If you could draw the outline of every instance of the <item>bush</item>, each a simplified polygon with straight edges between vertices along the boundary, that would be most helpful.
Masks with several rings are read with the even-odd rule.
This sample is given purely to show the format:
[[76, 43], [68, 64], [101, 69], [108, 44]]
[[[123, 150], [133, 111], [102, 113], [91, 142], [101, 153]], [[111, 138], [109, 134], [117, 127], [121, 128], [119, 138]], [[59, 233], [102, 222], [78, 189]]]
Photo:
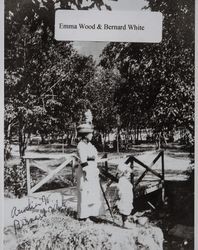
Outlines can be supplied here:
[[9, 194], [9, 193], [19, 198], [26, 194], [27, 194], [27, 188], [26, 175], [26, 171], [23, 163], [19, 164], [21, 165], [16, 165], [16, 164], [11, 167], [5, 166], [4, 177], [4, 192]]
[[192, 188], [193, 190], [194, 188], [194, 180], [195, 176], [194, 167], [194, 161], [192, 161], [190, 165], [186, 171], [186, 173], [188, 177], [188, 183]]
[[9, 160], [10, 159], [12, 155], [11, 154], [12, 148], [8, 140], [7, 139], [4, 145], [4, 158], [5, 160]]

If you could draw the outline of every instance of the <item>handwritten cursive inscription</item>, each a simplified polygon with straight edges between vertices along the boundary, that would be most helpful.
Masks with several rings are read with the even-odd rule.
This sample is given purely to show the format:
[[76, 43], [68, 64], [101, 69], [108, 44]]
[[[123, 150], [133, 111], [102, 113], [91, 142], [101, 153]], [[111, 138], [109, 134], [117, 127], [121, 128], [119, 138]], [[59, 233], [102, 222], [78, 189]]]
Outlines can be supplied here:
[[14, 218], [14, 217], [24, 213], [28, 211], [30, 211], [34, 210], [38, 207], [39, 207], [44, 204], [45, 205], [47, 205], [48, 201], [49, 202], [47, 198], [44, 196], [42, 196], [42, 200], [39, 204], [38, 202], [36, 203], [32, 201], [29, 198], [28, 201], [27, 207], [26, 205], [23, 209], [18, 209], [16, 206], [12, 208], [14, 209], [11, 210], [11, 217]]
[[[53, 203], [49, 201], [47, 197], [43, 196], [41, 200], [38, 202], [34, 202], [29, 199], [28, 198], [28, 203], [24, 208], [20, 209], [15, 206], [12, 208], [11, 213], [11, 218], [15, 219], [14, 220], [13, 223], [15, 234], [16, 235], [17, 235], [17, 231], [21, 230], [24, 226], [30, 225], [32, 223], [36, 221], [39, 221], [46, 217], [48, 216], [46, 215], [52, 214], [55, 212], [60, 211], [65, 208], [66, 208], [64, 203], [63, 205], [63, 200], [61, 200], [61, 203], [56, 200]], [[29, 212], [28, 214], [26, 213]]]

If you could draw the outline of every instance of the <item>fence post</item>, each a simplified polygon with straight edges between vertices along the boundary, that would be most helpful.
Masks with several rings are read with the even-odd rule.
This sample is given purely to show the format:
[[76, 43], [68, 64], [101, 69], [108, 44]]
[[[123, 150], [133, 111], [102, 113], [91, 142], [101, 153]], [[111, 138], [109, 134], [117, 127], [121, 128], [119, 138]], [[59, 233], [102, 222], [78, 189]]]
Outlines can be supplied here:
[[[133, 171], [134, 167], [133, 165], [134, 161], [132, 157], [130, 163], [131, 170]], [[134, 173], [132, 172], [131, 175], [131, 182], [134, 187]]]
[[164, 204], [165, 198], [165, 179], [164, 164], [164, 151], [161, 151], [161, 158], [162, 162], [161, 160], [162, 166], [162, 201]]
[[27, 182], [27, 193], [28, 195], [31, 194], [31, 185], [30, 180], [31, 182], [30, 175], [30, 159], [26, 159], [25, 162], [26, 168]]
[[130, 167], [132, 171], [131, 176], [130, 177], [133, 188], [133, 195], [135, 198], [135, 194], [134, 181], [134, 176], [133, 169], [134, 171], [134, 167], [133, 163], [134, 165], [134, 161], [133, 157], [130, 157]]
[[71, 168], [72, 172], [72, 184], [74, 184], [74, 179], [75, 165], [75, 159], [74, 156], [71, 164], [71, 166], [72, 170]]

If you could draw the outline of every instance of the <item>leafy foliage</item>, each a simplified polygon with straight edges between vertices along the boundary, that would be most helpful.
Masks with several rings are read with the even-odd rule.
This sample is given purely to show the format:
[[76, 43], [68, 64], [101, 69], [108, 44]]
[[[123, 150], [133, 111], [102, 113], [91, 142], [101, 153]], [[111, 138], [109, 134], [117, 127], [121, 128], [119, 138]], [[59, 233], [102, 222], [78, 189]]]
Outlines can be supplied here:
[[94, 120], [94, 124], [96, 124], [96, 129], [104, 133], [107, 133], [117, 126], [116, 116], [117, 112], [116, 106], [114, 100], [115, 92], [118, 84], [120, 80], [120, 77], [119, 72], [114, 69], [110, 70], [107, 70], [103, 68], [99, 67], [97, 67], [93, 78], [87, 85], [85, 89], [87, 93], [87, 100], [89, 100], [90, 106], [93, 113]]
[[111, 43], [104, 49], [100, 64], [106, 68], [112, 68], [112, 65], [117, 67], [123, 80], [116, 92], [116, 100], [124, 127], [153, 127], [156, 131], [171, 130], [181, 127], [188, 129], [192, 135], [194, 121], [193, 117], [194, 109], [194, 2], [185, 0], [172, 3], [171, 1], [158, 1], [152, 0], [147, 2], [152, 11], [160, 11], [164, 14], [163, 29], [163, 38], [161, 43], [155, 44]]
[[26, 172], [24, 167], [22, 163], [21, 165], [13, 165], [13, 167], [5, 167], [4, 176], [4, 184], [5, 188], [4, 192], [12, 194], [19, 198], [26, 194], [27, 190], [26, 176]]
[[107, 133], [117, 126], [117, 121], [116, 117], [120, 116], [121, 126], [128, 129], [135, 129], [151, 127], [158, 131], [173, 130], [179, 127], [186, 127], [193, 136], [194, 84], [194, 2], [185, 0], [176, 1], [173, 5], [171, 1], [160, 1], [152, 0], [148, 2], [148, 7], [154, 11], [160, 11], [164, 14], [163, 29], [163, 39], [161, 43], [157, 44], [111, 43], [104, 50], [101, 59], [101, 67], [97, 67], [92, 57], [81, 56], [74, 50], [71, 42], [56, 42], [53, 37], [53, 19], [55, 11], [59, 7], [67, 9], [111, 8], [103, 0], [81, 1], [66, 0], [48, 1], [37, 0], [13, 1], [7, 0], [5, 5], [5, 137], [9, 141], [13, 133], [18, 135], [20, 147], [20, 156], [24, 155], [31, 133], [39, 133], [43, 139], [50, 134], [62, 134], [75, 129], [76, 125], [80, 120], [82, 112], [88, 107], [93, 110], [95, 122], [99, 131]]
[[[108, 216], [99, 223], [88, 222], [80, 223], [69, 216], [67, 210], [66, 211], [60, 212], [56, 212], [48, 217], [41, 220], [38, 228], [38, 224], [34, 221], [34, 234], [32, 234], [32, 227], [23, 227], [18, 238], [20, 239], [18, 242], [18, 249], [37, 249], [35, 248], [44, 249], [83, 249], [81, 250], [90, 249], [90, 250], [97, 249], [135, 249], [133, 250], [142, 249], [157, 249], [162, 250], [163, 235], [161, 229], [160, 229], [149, 224], [146, 228], [140, 225], [128, 230], [124, 230], [108, 223], [111, 220]], [[118, 217], [115, 222], [119, 225], [120, 223]]]
[[[50, 133], [64, 132], [73, 123], [78, 122], [81, 113], [85, 105], [83, 88], [93, 75], [94, 69], [94, 63], [92, 57], [87, 57], [79, 55], [73, 48], [71, 43], [67, 42], [56, 42], [53, 38], [53, 33], [48, 26], [39, 19], [43, 17], [41, 9], [45, 9], [50, 14], [49, 10], [50, 6], [44, 8], [38, 1], [29, 1], [25, 2], [17, 1], [15, 10], [12, 5], [6, 4], [6, 36], [5, 63], [6, 67], [5, 76], [5, 123], [6, 139], [10, 139], [12, 132], [17, 133], [19, 137], [20, 151], [20, 155], [23, 156], [31, 133], [39, 133], [43, 138]], [[35, 9], [35, 3], [39, 3], [40, 9]], [[48, 1], [46, 4], [52, 3], [54, 1]], [[44, 26], [47, 32], [47, 38], [45, 33]], [[37, 26], [33, 27], [35, 23]]]

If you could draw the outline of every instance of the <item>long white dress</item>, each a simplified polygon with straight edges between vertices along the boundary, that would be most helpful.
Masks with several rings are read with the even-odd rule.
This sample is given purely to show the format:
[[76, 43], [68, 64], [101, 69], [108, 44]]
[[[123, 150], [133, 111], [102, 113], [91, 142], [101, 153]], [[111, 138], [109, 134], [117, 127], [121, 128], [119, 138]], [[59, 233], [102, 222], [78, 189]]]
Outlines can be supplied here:
[[119, 201], [118, 199], [117, 203], [116, 203], [120, 213], [124, 215], [130, 215], [131, 211], [132, 213], [133, 205], [133, 187], [129, 180], [124, 176], [122, 176], [122, 178], [121, 176], [117, 185], [118, 191]]
[[99, 171], [97, 167], [97, 151], [95, 147], [90, 143], [82, 140], [79, 143], [77, 147], [77, 152], [80, 159], [80, 163], [77, 169], [77, 217], [80, 219], [87, 218], [90, 216], [98, 216], [104, 214], [105, 209], [104, 208], [104, 201], [101, 190], [99, 180]]

